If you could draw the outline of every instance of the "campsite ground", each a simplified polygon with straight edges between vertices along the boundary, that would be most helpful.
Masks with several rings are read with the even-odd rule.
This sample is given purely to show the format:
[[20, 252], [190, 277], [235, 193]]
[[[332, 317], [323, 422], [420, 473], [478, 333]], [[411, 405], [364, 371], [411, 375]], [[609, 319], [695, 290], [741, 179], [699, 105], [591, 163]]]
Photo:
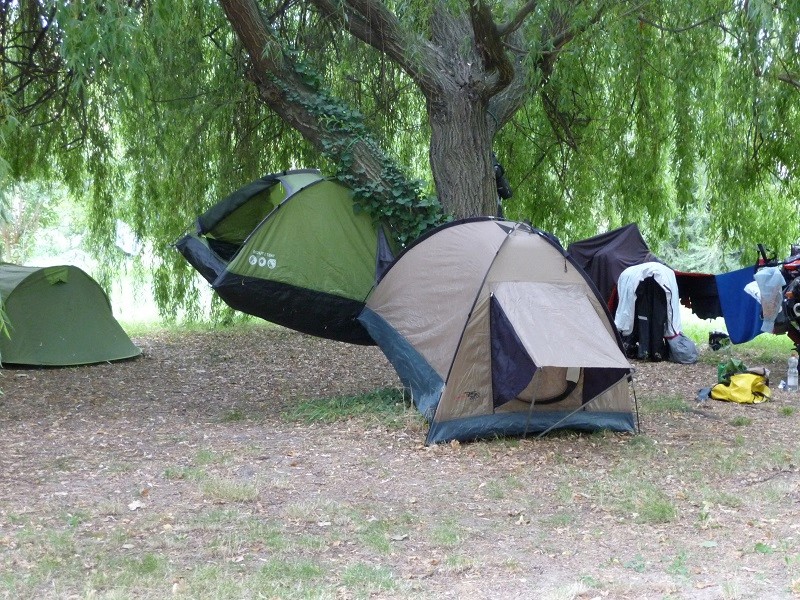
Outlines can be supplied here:
[[[385, 392], [373, 400], [385, 408], [334, 419], [329, 398], [398, 386], [394, 372], [376, 348], [347, 346], [276, 329], [261, 327], [222, 332], [149, 334], [134, 340], [145, 352], [140, 360], [78, 368], [0, 372], [0, 598], [507, 598], [594, 599], [693, 598], [800, 598], [800, 451], [797, 444], [800, 400], [776, 389], [772, 402], [753, 406], [694, 402], [696, 390], [715, 382], [715, 358], [708, 349], [696, 366], [638, 363], [635, 379], [642, 435], [564, 433], [541, 438], [424, 447], [425, 424]], [[765, 364], [779, 374], [784, 365]]]

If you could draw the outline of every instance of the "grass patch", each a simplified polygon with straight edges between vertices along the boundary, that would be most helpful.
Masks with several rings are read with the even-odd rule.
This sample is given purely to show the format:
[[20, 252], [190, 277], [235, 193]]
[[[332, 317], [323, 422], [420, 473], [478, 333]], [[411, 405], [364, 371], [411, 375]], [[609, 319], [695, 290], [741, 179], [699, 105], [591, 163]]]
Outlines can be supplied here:
[[452, 547], [459, 545], [463, 541], [464, 537], [460, 527], [456, 521], [452, 519], [447, 519], [446, 521], [436, 524], [432, 531], [430, 536], [432, 541], [439, 546]]
[[570, 512], [562, 511], [543, 518], [539, 520], [539, 523], [542, 527], [550, 529], [562, 529], [570, 526], [578, 522], [576, 515]]
[[677, 509], [674, 503], [661, 491], [649, 484], [642, 485], [639, 492], [630, 504], [634, 517], [638, 522], [655, 524], [673, 522], [677, 517]]
[[260, 570], [259, 575], [269, 584], [276, 592], [281, 589], [309, 587], [313, 587], [320, 583], [325, 575], [325, 571], [317, 562], [306, 559], [285, 560], [277, 559], [271, 559]]
[[631, 518], [637, 523], [656, 524], [670, 523], [676, 520], [678, 516], [678, 512], [674, 503], [660, 488], [649, 482], [633, 478], [628, 474], [619, 473], [617, 477], [611, 477], [596, 494], [608, 509]]
[[784, 335], [766, 335], [760, 335], [746, 343], [737, 345], [735, 348], [736, 354], [749, 366], [766, 363], [781, 363], [786, 364], [786, 360], [790, 353], [794, 349], [794, 345], [788, 337]]
[[194, 467], [168, 467], [163, 474], [166, 479], [171, 480], [176, 480], [199, 481], [206, 479], [209, 476], [205, 470]]
[[342, 581], [346, 586], [371, 593], [394, 590], [397, 586], [396, 582], [393, 575], [390, 570], [382, 567], [378, 567], [362, 563], [357, 563], [347, 567], [342, 574]]
[[760, 335], [748, 342], [725, 348], [715, 352], [710, 350], [707, 345], [708, 333], [716, 328], [706, 323], [683, 322], [683, 333], [691, 338], [705, 351], [701, 353], [701, 360], [707, 364], [716, 364], [720, 362], [724, 362], [732, 355], [742, 360], [749, 365], [777, 362], [784, 362], [794, 346], [787, 336], [766, 334]]
[[686, 552], [680, 552], [675, 556], [670, 564], [666, 567], [666, 572], [671, 575], [683, 577], [689, 577], [689, 572], [688, 561], [689, 557]]
[[386, 426], [394, 428], [402, 428], [407, 425], [410, 418], [421, 418], [416, 412], [409, 409], [404, 401], [402, 389], [384, 388], [360, 395], [306, 400], [282, 412], [282, 416], [286, 421], [310, 424], [315, 423], [332, 423], [357, 418], [374, 419]]
[[238, 409], [231, 409], [226, 412], [221, 416], [220, 421], [223, 423], [233, 423], [240, 422], [246, 420], [246, 415], [242, 410]]
[[637, 573], [643, 573], [646, 569], [646, 562], [644, 558], [640, 555], [636, 555], [631, 559], [623, 563], [624, 567]]
[[[228, 566], [216, 564], [199, 566], [187, 572], [180, 574], [172, 588], [170, 594], [156, 597], [171, 597], [177, 600], [194, 600], [200, 598], [212, 598], [216, 600], [239, 600], [243, 598], [278, 598], [287, 600], [296, 599], [301, 600], [332, 598], [336, 596], [335, 590], [324, 582], [324, 577], [331, 574], [325, 572], [322, 566], [311, 560], [296, 558], [292, 560], [283, 560], [279, 558], [271, 558], [256, 571], [244, 570], [239, 566]], [[124, 595], [120, 598], [130, 598]]]
[[751, 418], [743, 416], [737, 416], [730, 421], [730, 424], [737, 427], [743, 427], [752, 425], [753, 422]]
[[639, 460], [649, 459], [658, 454], [659, 450], [653, 439], [645, 434], [640, 433], [631, 437], [630, 439], [626, 441], [623, 447], [625, 456]]
[[166, 572], [167, 560], [163, 557], [151, 553], [147, 553], [140, 557], [131, 557], [121, 561], [130, 579], [134, 580], [145, 577], [159, 577]]
[[688, 412], [689, 406], [683, 398], [679, 395], [659, 395], [657, 396], [641, 398], [639, 402], [639, 411], [643, 414], [659, 414], [675, 412]]
[[732, 508], [740, 508], [744, 505], [744, 501], [741, 497], [734, 494], [706, 487], [702, 491], [702, 496], [705, 500], [704, 504], [707, 503]]
[[64, 519], [67, 527], [72, 528], [78, 527], [81, 524], [90, 521], [91, 518], [88, 512], [82, 511], [73, 511], [75, 512], [68, 513], [64, 515]]
[[795, 407], [789, 406], [784, 406], [779, 409], [779, 415], [787, 417], [793, 415], [796, 411]]
[[201, 492], [215, 502], [251, 502], [257, 499], [259, 494], [258, 490], [255, 486], [224, 478], [210, 478], [201, 484]]
[[522, 485], [517, 477], [512, 475], [508, 475], [500, 479], [493, 479], [486, 483], [485, 488], [485, 492], [488, 497], [494, 500], [500, 500], [505, 498], [510, 491], [522, 489]]
[[391, 551], [391, 545], [389, 537], [389, 525], [386, 521], [380, 520], [372, 520], [357, 529], [359, 540], [365, 545], [383, 554], [389, 554]]
[[466, 572], [475, 567], [476, 563], [473, 558], [459, 554], [448, 555], [443, 562], [444, 567], [447, 572], [453, 574], [458, 574]]
[[324, 499], [317, 500], [307, 500], [294, 503], [286, 507], [284, 514], [285, 518], [292, 520], [308, 523], [319, 523], [323, 522], [336, 523], [341, 525], [351, 524], [353, 516], [352, 510], [346, 506], [336, 501]]
[[221, 464], [227, 462], [229, 459], [229, 455], [215, 452], [209, 449], [201, 449], [196, 453], [194, 461], [197, 466], [204, 466], [214, 464]]
[[728, 476], [748, 468], [750, 461], [747, 447], [743, 444], [735, 443], [735, 447], [731, 449], [720, 448], [705, 455], [707, 459], [705, 465], [712, 467], [705, 469], [706, 477], [717, 475], [724, 475]]

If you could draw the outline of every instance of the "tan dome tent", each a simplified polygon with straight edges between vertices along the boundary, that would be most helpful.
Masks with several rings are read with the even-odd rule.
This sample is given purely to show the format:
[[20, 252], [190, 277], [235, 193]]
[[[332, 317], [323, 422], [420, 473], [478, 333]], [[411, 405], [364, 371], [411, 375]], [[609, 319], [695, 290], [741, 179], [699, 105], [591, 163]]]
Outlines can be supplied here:
[[0, 360], [5, 364], [44, 366], [62, 366], [88, 364], [131, 358], [141, 354], [140, 349], [135, 346], [113, 316], [109, 299], [98, 283], [83, 271], [74, 266], [30, 267], [0, 262], [0, 299], [8, 321], [9, 336], [0, 335]]
[[555, 428], [632, 431], [636, 428], [628, 381], [630, 370], [611, 318], [594, 285], [554, 238], [525, 224], [490, 218], [477, 218], [449, 223], [418, 239], [397, 258], [375, 288], [359, 318], [396, 369], [403, 384], [411, 390], [415, 405], [431, 423], [426, 443], [545, 432]]

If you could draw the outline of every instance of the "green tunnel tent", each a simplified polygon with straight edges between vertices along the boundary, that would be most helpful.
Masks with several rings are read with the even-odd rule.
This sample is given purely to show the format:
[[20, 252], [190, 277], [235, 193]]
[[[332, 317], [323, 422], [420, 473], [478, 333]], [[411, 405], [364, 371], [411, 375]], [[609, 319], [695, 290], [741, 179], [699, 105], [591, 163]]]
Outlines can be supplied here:
[[338, 341], [368, 345], [375, 343], [357, 319], [376, 280], [393, 258], [393, 244], [382, 226], [375, 224], [369, 215], [355, 212], [352, 190], [323, 176], [317, 170], [293, 170], [265, 176], [239, 189], [197, 218], [196, 229], [176, 242], [176, 247], [187, 260], [212, 286], [221, 299], [234, 309], [301, 332]]
[[624, 356], [611, 316], [585, 272], [574, 263], [554, 237], [523, 223], [483, 217], [450, 222], [419, 237], [394, 261], [372, 293], [359, 317], [395, 368], [401, 381], [411, 392], [414, 404], [430, 423], [427, 443], [541, 433], [554, 429], [635, 431], [635, 418], [627, 381], [632, 368]]
[[69, 265], [45, 267], [24, 266], [0, 262], [0, 297], [8, 321], [9, 335], [0, 335], [0, 360], [5, 364], [40, 366], [64, 366], [90, 364], [132, 358], [141, 354], [114, 317], [108, 296], [96, 281], [78, 267]]

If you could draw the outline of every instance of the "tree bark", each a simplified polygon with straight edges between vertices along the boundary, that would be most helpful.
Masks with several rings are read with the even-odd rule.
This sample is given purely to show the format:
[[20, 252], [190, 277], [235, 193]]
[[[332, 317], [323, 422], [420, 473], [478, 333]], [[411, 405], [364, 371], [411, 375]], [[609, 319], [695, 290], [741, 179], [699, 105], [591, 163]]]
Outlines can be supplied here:
[[450, 214], [459, 217], [498, 214], [498, 197], [492, 157], [492, 144], [497, 131], [518, 110], [525, 98], [522, 88], [523, 75], [520, 69], [516, 69], [505, 50], [490, 12], [486, 6], [478, 2], [473, 4], [470, 15], [455, 15], [443, 8], [436, 8], [432, 20], [431, 41], [448, 60], [437, 68], [437, 85], [426, 91], [428, 116], [431, 127], [430, 160], [432, 172], [440, 202]]
[[[405, 31], [395, 15], [379, 0], [310, 0], [320, 13], [365, 43], [384, 53], [408, 74], [426, 98], [429, 121], [431, 126], [430, 165], [439, 201], [445, 213], [457, 218], [497, 214], [497, 193], [492, 156], [492, 142], [497, 132], [514, 114], [533, 91], [527, 88], [527, 73], [523, 60], [529, 51], [518, 33], [519, 24], [536, 8], [536, 2], [532, 0], [506, 25], [494, 23], [490, 7], [481, 0], [472, 0], [466, 13], [455, 13], [444, 3], [437, 3], [432, 15], [430, 39], [426, 40]], [[331, 130], [326, 120], [307, 108], [314, 100], [314, 92], [284, 63], [277, 43], [260, 14], [256, 0], [218, 0], [253, 62], [251, 77], [257, 84], [264, 100], [279, 116], [319, 149], [330, 148], [338, 142], [354, 158], [349, 167], [350, 175], [365, 185], [386, 179], [385, 157], [375, 144], [368, 144], [355, 133], [342, 144], [348, 133], [340, 128]], [[550, 38], [554, 43], [538, 68], [551, 68], [561, 48], [570, 39], [568, 31], [559, 28], [560, 38]]]
[[318, 92], [303, 82], [290, 65], [284, 61], [280, 47], [261, 16], [257, 2], [253, 0], [218, 0], [233, 28], [252, 61], [249, 77], [257, 86], [261, 97], [266, 104], [288, 124], [302, 134], [317, 150], [330, 152], [330, 148], [338, 145], [346, 148], [353, 158], [351, 172], [365, 184], [381, 180], [384, 176], [382, 158], [373, 146], [366, 143], [364, 139], [353, 132], [346, 144], [342, 144], [342, 138], [348, 135], [339, 128], [330, 126], [329, 121], [312, 108], [320, 100]]
[[485, 106], [477, 105], [466, 97], [451, 97], [445, 106], [437, 105], [429, 109], [431, 128], [430, 163], [439, 200], [447, 212], [458, 218], [482, 215], [496, 215], [498, 210], [496, 185], [491, 157], [493, 133], [487, 123]]

